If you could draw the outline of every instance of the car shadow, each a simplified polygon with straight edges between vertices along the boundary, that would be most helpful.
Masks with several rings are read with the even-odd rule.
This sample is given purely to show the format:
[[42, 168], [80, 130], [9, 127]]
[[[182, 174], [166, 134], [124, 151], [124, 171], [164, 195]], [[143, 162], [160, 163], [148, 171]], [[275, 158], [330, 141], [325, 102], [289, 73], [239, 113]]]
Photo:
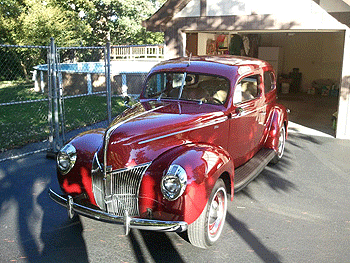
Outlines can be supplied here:
[[236, 218], [228, 212], [226, 216], [226, 223], [228, 223], [231, 227], [251, 248], [260, 259], [264, 262], [281, 262], [281, 256], [277, 253], [270, 250], [259, 240], [259, 238], [252, 233], [245, 224]]
[[[8, 257], [6, 261], [18, 261], [23, 258], [28, 262], [88, 262], [88, 258], [85, 243], [82, 234], [83, 228], [81, 223], [78, 218], [74, 221], [67, 221], [67, 212], [51, 201], [47, 194], [49, 185], [58, 188], [57, 180], [53, 180], [55, 168], [55, 162], [52, 160], [47, 160], [42, 152], [25, 158], [0, 163], [0, 205], [1, 209], [0, 214], [2, 225], [11, 230], [11, 232], [5, 231], [1, 232], [2, 239], [11, 239], [12, 245], [8, 248], [8, 252], [3, 254], [2, 257]], [[21, 251], [20, 253], [11, 253], [11, 249]], [[5, 244], [1, 249], [7, 249]]]
[[[323, 144], [323, 140], [328, 140], [324, 137], [321, 141], [319, 137], [318, 139], [318, 136], [314, 136], [306, 134], [300, 133], [297, 129], [293, 128], [288, 128], [289, 131], [288, 136], [289, 140], [287, 142], [296, 147], [301, 148], [303, 147], [297, 142], [300, 140], [310, 142], [316, 144], [321, 145]], [[334, 138], [329, 138], [327, 139], [331, 140]]]
[[281, 176], [287, 173], [290, 166], [291, 166], [290, 155], [289, 157], [290, 151], [287, 149], [285, 149], [285, 154], [283, 158], [276, 164], [269, 164], [253, 181], [240, 191], [234, 194], [239, 196], [243, 195], [247, 197], [252, 200], [255, 200], [254, 195], [252, 191], [252, 186], [255, 183], [264, 183], [270, 187], [273, 190], [277, 192], [290, 192], [298, 189], [296, 184], [291, 181], [286, 179]]
[[135, 255], [137, 258], [137, 262], [149, 262], [149, 260], [144, 257], [141, 248], [141, 243], [145, 245], [147, 250], [152, 257], [152, 261], [157, 262], [169, 262], [180, 263], [185, 262], [180, 255], [171, 241], [167, 234], [162, 232], [155, 232], [151, 231], [139, 230], [138, 232], [140, 235], [141, 239], [137, 239], [133, 231], [130, 232], [129, 236]]

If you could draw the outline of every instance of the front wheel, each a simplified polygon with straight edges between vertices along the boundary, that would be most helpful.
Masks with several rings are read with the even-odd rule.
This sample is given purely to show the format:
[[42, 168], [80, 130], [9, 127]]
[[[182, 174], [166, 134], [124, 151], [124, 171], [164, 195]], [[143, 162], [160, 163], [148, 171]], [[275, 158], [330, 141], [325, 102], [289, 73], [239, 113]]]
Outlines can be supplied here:
[[192, 245], [203, 248], [207, 248], [215, 243], [219, 238], [223, 228], [226, 216], [227, 208], [227, 194], [226, 190], [225, 185], [222, 179], [218, 179], [212, 191], [209, 199], [203, 211], [196, 221], [189, 225], [188, 230], [188, 237]]
[[276, 155], [271, 161], [272, 164], [277, 164], [283, 156], [284, 152], [285, 145], [286, 139], [286, 132], [285, 127], [283, 124], [280, 130], [278, 144], [278, 148], [276, 154]]

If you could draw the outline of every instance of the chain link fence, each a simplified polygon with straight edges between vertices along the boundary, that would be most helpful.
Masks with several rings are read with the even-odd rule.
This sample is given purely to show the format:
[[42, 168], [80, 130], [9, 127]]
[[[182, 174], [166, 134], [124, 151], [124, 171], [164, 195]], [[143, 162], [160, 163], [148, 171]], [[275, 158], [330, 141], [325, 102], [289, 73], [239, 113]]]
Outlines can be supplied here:
[[[122, 97], [126, 95], [138, 97], [147, 74], [151, 67], [159, 61], [162, 50], [157, 46], [150, 49], [141, 48], [149, 53], [138, 57], [126, 58], [112, 57], [126, 47], [111, 46], [108, 44], [104, 47], [56, 47], [52, 39], [50, 46], [22, 46], [0, 45], [0, 129], [1, 133], [0, 144], [0, 161], [14, 158], [40, 151], [47, 151], [54, 154], [69, 139], [80, 132], [93, 128], [107, 127], [112, 118], [125, 109]], [[128, 46], [130, 50], [140, 50], [140, 47]]]
[[[48, 46], [20, 46], [0, 45], [0, 129], [1, 133], [0, 142], [0, 153], [4, 153], [10, 149], [15, 149], [36, 141], [44, 142], [36, 148], [31, 149], [30, 151], [43, 151], [49, 148], [48, 139], [50, 132], [48, 117], [48, 96], [43, 92], [35, 88], [33, 78], [33, 69], [35, 65], [47, 63]], [[2, 158], [8, 158], [12, 155], [7, 156], [2, 154]]]

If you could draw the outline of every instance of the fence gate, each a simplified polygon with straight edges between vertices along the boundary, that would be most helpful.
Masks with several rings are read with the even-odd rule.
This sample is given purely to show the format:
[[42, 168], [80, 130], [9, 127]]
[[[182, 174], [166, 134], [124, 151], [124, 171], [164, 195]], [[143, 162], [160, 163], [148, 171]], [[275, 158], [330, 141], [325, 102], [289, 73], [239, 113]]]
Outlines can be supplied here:
[[52, 153], [55, 154], [63, 145], [66, 140], [85, 130], [93, 128], [106, 127], [111, 120], [111, 104], [110, 77], [109, 68], [110, 68], [108, 47], [81, 47], [77, 48], [67, 47], [60, 47], [56, 48], [52, 40], [50, 50], [52, 50], [51, 58], [48, 65], [48, 80], [53, 91], [49, 95], [52, 109], [49, 113], [49, 120], [52, 119]]

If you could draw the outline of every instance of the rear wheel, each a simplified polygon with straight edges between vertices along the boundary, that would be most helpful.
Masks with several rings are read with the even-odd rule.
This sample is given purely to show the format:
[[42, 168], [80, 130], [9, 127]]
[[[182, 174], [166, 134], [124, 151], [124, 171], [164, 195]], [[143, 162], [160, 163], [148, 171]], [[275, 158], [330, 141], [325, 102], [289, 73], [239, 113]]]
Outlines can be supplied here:
[[212, 191], [209, 199], [203, 211], [196, 221], [189, 225], [188, 230], [188, 237], [191, 243], [195, 246], [203, 248], [207, 248], [215, 243], [219, 238], [223, 228], [226, 216], [227, 208], [227, 194], [226, 190], [225, 185], [222, 179], [218, 179]]
[[279, 160], [283, 157], [284, 151], [285, 146], [286, 136], [285, 126], [283, 124], [280, 130], [278, 144], [278, 148], [276, 154], [276, 155], [271, 161], [271, 163], [275, 164], [279, 162]]

